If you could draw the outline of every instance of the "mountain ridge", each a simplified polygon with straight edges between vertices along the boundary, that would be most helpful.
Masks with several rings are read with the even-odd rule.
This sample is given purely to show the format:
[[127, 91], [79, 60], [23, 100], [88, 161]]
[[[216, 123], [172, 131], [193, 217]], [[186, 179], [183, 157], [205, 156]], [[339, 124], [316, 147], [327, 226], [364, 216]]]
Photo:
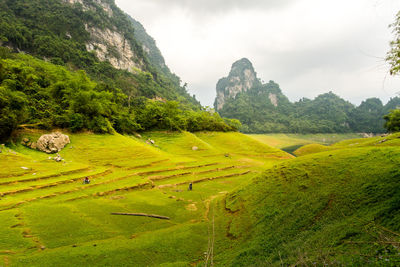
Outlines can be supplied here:
[[[391, 110], [400, 106], [400, 97], [394, 97], [385, 105], [377, 98], [370, 98], [363, 101], [360, 105], [356, 106], [336, 95], [332, 91], [320, 95], [313, 99], [303, 98], [296, 102], [291, 102], [283, 93], [278, 84], [273, 81], [262, 83], [248, 59], [244, 58], [234, 62], [228, 77], [219, 80], [216, 87], [217, 95], [215, 101], [215, 109], [221, 116], [238, 119], [243, 123], [242, 131], [249, 133], [271, 133], [275, 132], [298, 133], [321, 133], [336, 132], [340, 133], [351, 132], [385, 133], [383, 116]], [[244, 70], [249, 70], [253, 75], [244, 75]]]

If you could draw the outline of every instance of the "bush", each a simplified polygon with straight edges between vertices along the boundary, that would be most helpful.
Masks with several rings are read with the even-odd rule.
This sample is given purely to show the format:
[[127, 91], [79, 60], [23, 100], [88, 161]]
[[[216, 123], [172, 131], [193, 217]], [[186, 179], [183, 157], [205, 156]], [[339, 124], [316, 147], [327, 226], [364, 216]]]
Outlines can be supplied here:
[[400, 130], [400, 110], [398, 109], [394, 109], [396, 110], [391, 110], [389, 114], [385, 115], [384, 118], [386, 121], [384, 127], [390, 132], [399, 132]]

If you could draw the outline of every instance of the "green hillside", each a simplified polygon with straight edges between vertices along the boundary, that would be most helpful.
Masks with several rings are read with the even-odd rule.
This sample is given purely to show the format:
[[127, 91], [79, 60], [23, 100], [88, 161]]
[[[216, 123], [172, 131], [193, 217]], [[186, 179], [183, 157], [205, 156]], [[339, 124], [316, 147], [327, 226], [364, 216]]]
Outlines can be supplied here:
[[[18, 145], [22, 138], [36, 139], [44, 132], [36, 130], [23, 130], [14, 135], [14, 146], [1, 147], [0, 162], [7, 167], [0, 170], [0, 219], [2, 237], [0, 244], [0, 264], [7, 266], [167, 266], [219, 266], [270, 266], [293, 265], [304, 266], [316, 264], [367, 266], [395, 266], [399, 264], [398, 252], [400, 216], [398, 199], [400, 188], [397, 169], [400, 160], [399, 139], [395, 136], [347, 140], [331, 146], [329, 151], [309, 154], [298, 158], [239, 133], [200, 132], [146, 132], [140, 137], [118, 135], [70, 134], [71, 143], [59, 153], [64, 160], [58, 163], [48, 159], [49, 155]], [[115, 212], [152, 214], [166, 216], [171, 220], [132, 216], [110, 215]], [[86, 175], [92, 182], [87, 185], [81, 183]], [[193, 191], [188, 191], [188, 184], [193, 182]]]
[[0, 48], [0, 141], [6, 141], [13, 131], [19, 127], [32, 127], [42, 129], [63, 128], [75, 132], [86, 130], [90, 130], [96, 133], [113, 133], [114, 131], [131, 134], [140, 131], [157, 129], [199, 131], [205, 130], [226, 131], [236, 130], [241, 124], [235, 120], [224, 120], [217, 113], [212, 114], [204, 110], [194, 110], [185, 104], [174, 101], [170, 101], [141, 98], [135, 98], [131, 99], [120, 90], [92, 80], [82, 70], [76, 71], [70, 71], [66, 67], [53, 64], [27, 55], [11, 53], [7, 48]]
[[[119, 9], [113, 0], [94, 1], [90, 0], [11, 0], [0, 0], [0, 46], [9, 47], [18, 52], [25, 52], [59, 65], [65, 65], [74, 70], [79, 69], [85, 70], [93, 80], [104, 83], [109, 87], [121, 89], [124, 93], [132, 97], [143, 96], [149, 98], [157, 97], [182, 102], [193, 107], [199, 108], [199, 103], [187, 93], [185, 88], [181, 86], [179, 77], [172, 74], [166, 66], [160, 71], [160, 62], [164, 60], [156, 45], [148, 41], [151, 37], [146, 34], [143, 27]], [[158, 57], [158, 61], [153, 60], [155, 52]]]
[[267, 170], [250, 184], [228, 195], [225, 200], [219, 203], [219, 210], [223, 215], [218, 220], [219, 225], [228, 224], [227, 229], [218, 250], [218, 262], [222, 265], [245, 266], [306, 266], [326, 264], [336, 266], [397, 266], [400, 262], [398, 246], [399, 242], [400, 220], [399, 206], [400, 184], [398, 169], [400, 158], [399, 142], [397, 136], [391, 136], [382, 142], [386, 138], [365, 139], [346, 141], [333, 146], [331, 151], [312, 154], [281, 163]]
[[[15, 145], [1, 148], [0, 162], [8, 167], [0, 169], [0, 213], [1, 235], [8, 237], [0, 241], [0, 265], [13, 266], [122, 266], [130, 265], [139, 266], [185, 266], [203, 262], [203, 252], [207, 250], [207, 229], [209, 224], [211, 203], [236, 187], [248, 182], [266, 167], [291, 157], [282, 151], [269, 147], [239, 133], [192, 133], [148, 132], [141, 138], [118, 135], [70, 134], [71, 144], [59, 153], [65, 160], [60, 163], [48, 159], [48, 155], [19, 145], [21, 138], [37, 139], [43, 132], [35, 130], [25, 130], [16, 134]], [[135, 212], [168, 216], [171, 220], [160, 220], [152, 218], [110, 215], [114, 212]], [[242, 144], [240, 151], [228, 144], [217, 144], [223, 141]], [[88, 185], [81, 184], [87, 175], [92, 182]], [[193, 191], [187, 191], [189, 182], [193, 182]], [[154, 145], [145, 143], [150, 139], [154, 141]]]

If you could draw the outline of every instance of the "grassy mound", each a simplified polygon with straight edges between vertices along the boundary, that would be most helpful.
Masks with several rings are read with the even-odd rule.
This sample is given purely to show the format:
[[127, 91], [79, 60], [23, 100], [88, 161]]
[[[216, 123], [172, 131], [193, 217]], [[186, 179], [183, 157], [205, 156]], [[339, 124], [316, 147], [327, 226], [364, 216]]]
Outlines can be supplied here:
[[329, 146], [325, 146], [320, 144], [309, 144], [299, 148], [292, 153], [297, 156], [302, 156], [310, 154], [322, 152], [332, 150], [333, 148]]
[[310, 144], [315, 144], [330, 145], [344, 140], [358, 138], [360, 137], [360, 134], [335, 134], [329, 133], [331, 134], [254, 134], [248, 135], [260, 142], [268, 145], [274, 147], [278, 148], [288, 153], [292, 153], [301, 147]]
[[326, 264], [337, 266], [398, 266], [400, 262], [398, 246], [400, 242], [400, 174], [398, 167], [400, 160], [400, 151], [397, 147], [385, 146], [377, 147], [368, 146], [356, 148], [334, 150], [324, 153], [313, 154], [282, 163], [267, 171], [246, 187], [228, 195], [225, 201], [219, 204], [224, 216], [219, 218], [219, 224], [226, 223], [228, 226], [219, 237], [221, 246], [218, 261], [221, 265], [246, 266], [305, 266]]

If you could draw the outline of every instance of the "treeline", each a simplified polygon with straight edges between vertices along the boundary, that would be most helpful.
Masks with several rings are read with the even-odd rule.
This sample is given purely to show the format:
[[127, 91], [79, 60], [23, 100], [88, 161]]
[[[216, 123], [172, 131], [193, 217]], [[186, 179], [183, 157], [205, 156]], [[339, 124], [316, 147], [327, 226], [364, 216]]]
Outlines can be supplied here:
[[[384, 125], [385, 122], [383, 118], [390, 110], [395, 109], [400, 105], [400, 98], [397, 97], [393, 98], [385, 105], [377, 98], [368, 99], [364, 101], [357, 107], [349, 102], [344, 100], [331, 92], [320, 95], [313, 100], [304, 98], [297, 102], [291, 103], [286, 96], [283, 95], [278, 84], [271, 81], [269, 83], [255, 86], [246, 92], [239, 93], [234, 99], [227, 100], [223, 108], [218, 111], [222, 117], [239, 119], [243, 125], [241, 131], [248, 133], [274, 133], [278, 132], [293, 133], [336, 133], [357, 132], [380, 133], [385, 132]], [[276, 98], [277, 107], [272, 103], [271, 98]]]
[[98, 133], [111, 133], [115, 131], [128, 134], [139, 131], [158, 129], [162, 130], [215, 131], [228, 131], [237, 130], [241, 124], [236, 120], [224, 120], [217, 113], [213, 113], [203, 110], [194, 110], [190, 107], [181, 103], [161, 99], [154, 100], [143, 97], [136, 97], [130, 98], [119, 89], [102, 82], [95, 82], [88, 77], [84, 71], [71, 72], [67, 68], [37, 59], [28, 55], [10, 53], [7, 48], [0, 48], [0, 140], [5, 140], [18, 125], [26, 124], [45, 129], [50, 129], [56, 127], [67, 128], [74, 132], [86, 129]]

